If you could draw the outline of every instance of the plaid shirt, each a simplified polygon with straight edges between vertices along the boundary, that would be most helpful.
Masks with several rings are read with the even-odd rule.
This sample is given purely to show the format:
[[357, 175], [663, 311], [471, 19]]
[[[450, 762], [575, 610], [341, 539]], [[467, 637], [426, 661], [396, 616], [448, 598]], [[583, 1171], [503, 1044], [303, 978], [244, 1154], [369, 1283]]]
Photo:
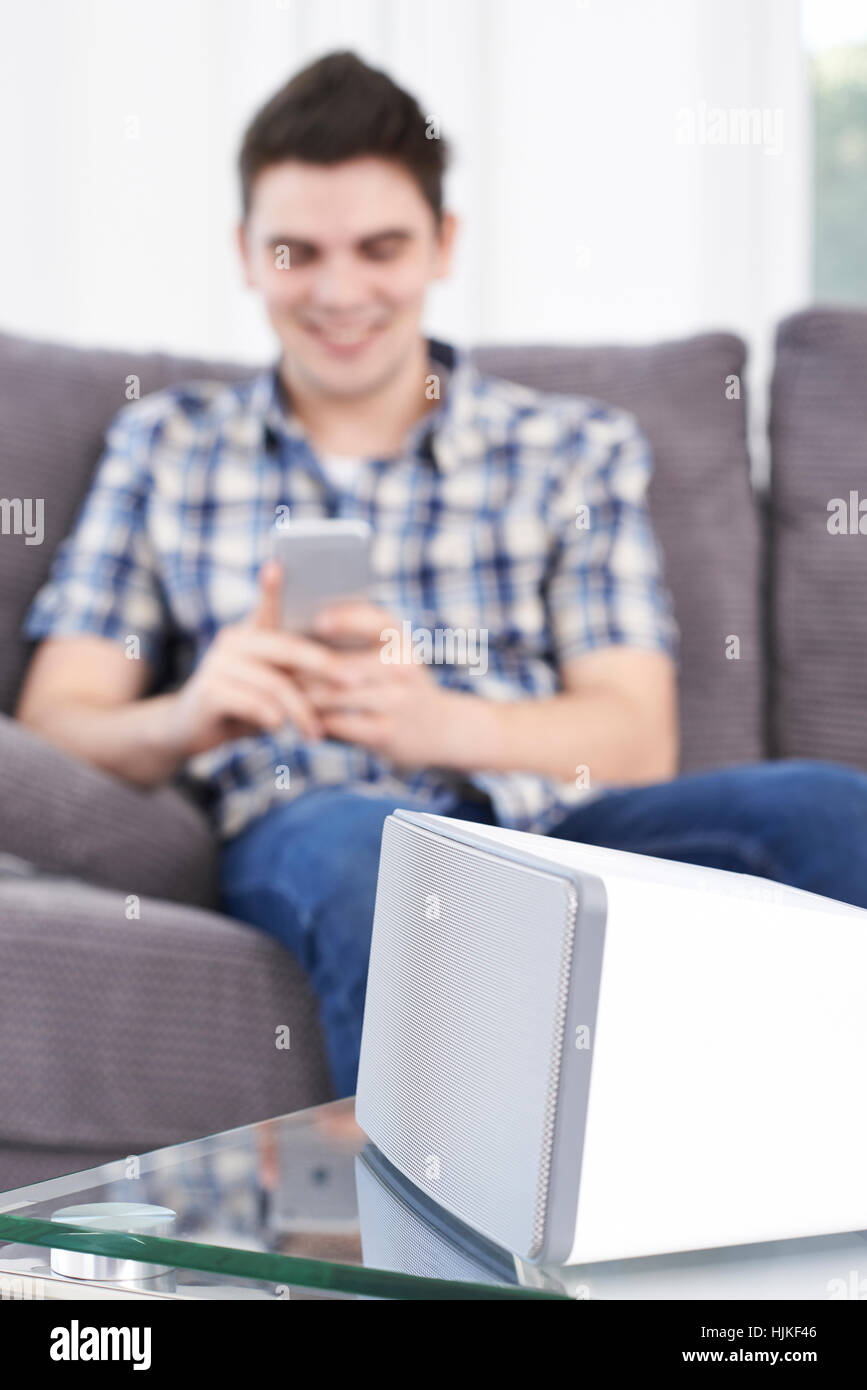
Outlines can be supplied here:
[[[220, 627], [244, 617], [256, 599], [258, 569], [270, 552], [275, 518], [287, 506], [291, 518], [362, 517], [374, 528], [372, 598], [415, 629], [479, 632], [487, 642], [487, 664], [431, 664], [432, 674], [446, 686], [501, 700], [551, 696], [560, 688], [558, 669], [571, 658], [614, 643], [675, 653], [678, 637], [644, 498], [652, 467], [648, 447], [632, 416], [592, 400], [544, 394], [480, 374], [468, 358], [445, 345], [431, 342], [431, 369], [445, 380], [444, 398], [412, 430], [399, 457], [364, 461], [348, 491], [329, 480], [285, 398], [276, 367], [238, 386], [198, 383], [153, 394], [122, 409], [108, 430], [105, 453], [72, 534], [59, 550], [48, 582], [35, 598], [24, 628], [30, 638], [90, 633], [121, 642], [137, 636], [141, 656], [158, 671], [179, 651], [186, 669], [200, 659]], [[591, 793], [577, 782], [511, 772], [456, 774], [436, 769], [406, 772], [361, 747], [329, 739], [308, 743], [290, 725], [278, 732], [243, 738], [191, 759], [184, 773], [208, 793], [219, 832], [231, 837], [274, 804], [326, 783], [416, 799], [444, 813], [467, 782], [490, 795], [500, 825], [545, 833]]]

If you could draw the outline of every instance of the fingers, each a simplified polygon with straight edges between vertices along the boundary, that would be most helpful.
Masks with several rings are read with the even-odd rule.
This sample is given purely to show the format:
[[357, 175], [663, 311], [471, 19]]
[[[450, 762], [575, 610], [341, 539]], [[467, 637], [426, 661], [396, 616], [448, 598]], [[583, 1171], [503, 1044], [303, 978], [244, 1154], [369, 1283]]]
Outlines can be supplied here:
[[214, 703], [220, 717], [237, 723], [253, 731], [274, 730], [286, 722], [282, 709], [267, 693], [242, 680], [225, 677], [213, 694]]
[[317, 715], [338, 712], [387, 712], [396, 708], [403, 694], [387, 683], [355, 686], [350, 690], [337, 689], [332, 685], [316, 681], [304, 685], [304, 692]]
[[321, 718], [323, 736], [347, 742], [355, 743], [374, 750], [384, 746], [388, 735], [388, 720], [376, 713], [361, 712], [359, 713], [336, 713], [324, 714]]
[[393, 682], [396, 667], [384, 665], [378, 652], [367, 650], [354, 652], [342, 651], [337, 654], [338, 663], [335, 676], [324, 676], [318, 671], [296, 671], [294, 677], [301, 688], [306, 692], [326, 690], [335, 694], [354, 691], [364, 686]]
[[237, 664], [233, 670], [224, 674], [219, 685], [219, 697], [225, 714], [251, 722], [266, 730], [277, 730], [291, 721], [306, 738], [313, 740], [322, 738], [321, 724], [308, 699], [293, 686], [292, 682], [266, 666], [251, 661]]
[[289, 673], [299, 671], [344, 685], [351, 684], [354, 677], [352, 671], [344, 665], [340, 655], [315, 640], [283, 631], [271, 631], [252, 626], [235, 629], [231, 655], [226, 658], [235, 661], [242, 654], [251, 656], [262, 662], [266, 662]]
[[278, 561], [268, 561], [262, 566], [259, 576], [259, 590], [258, 601], [248, 620], [251, 626], [258, 629], [276, 629], [280, 627], [281, 612], [282, 568]]
[[357, 599], [330, 604], [318, 614], [313, 626], [316, 635], [331, 640], [354, 640], [372, 645], [379, 645], [384, 627], [400, 630], [399, 623], [384, 609], [366, 600]]
[[237, 680], [255, 688], [265, 696], [274, 709], [274, 719], [278, 721], [277, 727], [289, 721], [295, 723], [307, 737], [320, 737], [318, 721], [314, 708], [306, 693], [298, 688], [293, 681], [267, 664], [251, 660], [236, 661], [228, 674], [230, 679]]

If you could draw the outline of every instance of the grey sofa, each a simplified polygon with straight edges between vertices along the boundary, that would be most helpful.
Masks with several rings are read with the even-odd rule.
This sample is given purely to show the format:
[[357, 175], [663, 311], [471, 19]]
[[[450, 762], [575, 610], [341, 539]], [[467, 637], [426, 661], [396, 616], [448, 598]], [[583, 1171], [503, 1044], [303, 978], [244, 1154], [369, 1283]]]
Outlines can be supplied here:
[[[319, 1102], [330, 1095], [314, 1000], [291, 958], [267, 938], [215, 911], [215, 844], [202, 814], [174, 788], [140, 792], [62, 754], [14, 722], [12, 711], [29, 652], [19, 633], [24, 613], [85, 493], [108, 421], [123, 404], [126, 379], [136, 373], [143, 394], [187, 378], [242, 378], [250, 369], [132, 352], [78, 350], [0, 334], [0, 496], [45, 499], [45, 543], [31, 546], [14, 528], [14, 507], [5, 507], [0, 545], [0, 768], [0, 857], [0, 926], [0, 1189]], [[827, 503], [867, 483], [867, 313], [813, 309], [781, 325], [772, 394], [772, 477], [766, 495], [756, 496], [750, 485], [743, 392], [731, 388], [743, 373], [744, 345], [722, 332], [648, 347], [479, 349], [477, 359], [490, 372], [547, 389], [593, 395], [635, 412], [650, 438], [656, 455], [651, 504], [682, 631], [681, 678], [682, 763], [685, 770], [774, 756], [829, 757], [867, 767], [867, 736], [861, 705], [867, 671], [866, 537], [829, 534]], [[277, 1029], [289, 1025], [290, 1049], [276, 1047]]]

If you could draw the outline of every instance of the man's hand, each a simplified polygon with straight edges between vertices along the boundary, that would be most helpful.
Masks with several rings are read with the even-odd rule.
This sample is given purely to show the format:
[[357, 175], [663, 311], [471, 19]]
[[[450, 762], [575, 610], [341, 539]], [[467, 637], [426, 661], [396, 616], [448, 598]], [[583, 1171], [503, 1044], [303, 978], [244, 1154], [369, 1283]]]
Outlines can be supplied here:
[[591, 784], [634, 785], [669, 779], [677, 768], [677, 709], [674, 662], [662, 652], [617, 646], [594, 650], [572, 660], [560, 671], [562, 689], [552, 696], [504, 701], [440, 686], [427, 665], [414, 663], [406, 650], [400, 662], [384, 662], [381, 637], [385, 628], [401, 630], [400, 622], [375, 605], [354, 601], [326, 609], [313, 629], [328, 641], [364, 641], [362, 650], [339, 652], [346, 682], [342, 690], [305, 674], [299, 678], [327, 736], [360, 744], [404, 767], [437, 767], [469, 772], [524, 772], [573, 783], [579, 769], [590, 769]]
[[344, 647], [334, 652], [341, 665], [342, 688], [305, 671], [299, 682], [320, 723], [324, 736], [361, 745], [404, 767], [439, 765], [449, 741], [452, 722], [451, 693], [440, 686], [426, 664], [413, 662], [411, 651], [402, 648], [399, 661], [385, 661], [382, 634], [387, 629], [401, 630], [401, 622], [382, 608], [363, 600], [332, 604], [319, 615], [313, 631], [324, 640]]
[[259, 603], [247, 620], [220, 630], [194, 673], [162, 709], [166, 742], [185, 758], [246, 735], [276, 730], [292, 722], [308, 740], [317, 740], [324, 734], [321, 722], [297, 678], [301, 675], [316, 679], [329, 691], [350, 677], [341, 666], [339, 656], [322, 643], [282, 630], [279, 625], [280, 566], [272, 561], [262, 568]]
[[130, 660], [116, 640], [88, 635], [50, 638], [41, 643], [28, 672], [18, 707], [18, 718], [58, 746], [126, 780], [147, 787], [168, 781], [189, 757], [245, 735], [275, 730], [291, 722], [310, 740], [322, 737], [322, 726], [298, 680], [315, 677], [330, 692], [350, 676], [342, 667], [339, 654], [320, 642], [286, 632], [279, 627], [280, 566], [271, 563], [263, 568], [257, 610], [245, 621], [220, 631], [191, 677], [177, 692], [144, 696], [154, 673], [144, 660]]

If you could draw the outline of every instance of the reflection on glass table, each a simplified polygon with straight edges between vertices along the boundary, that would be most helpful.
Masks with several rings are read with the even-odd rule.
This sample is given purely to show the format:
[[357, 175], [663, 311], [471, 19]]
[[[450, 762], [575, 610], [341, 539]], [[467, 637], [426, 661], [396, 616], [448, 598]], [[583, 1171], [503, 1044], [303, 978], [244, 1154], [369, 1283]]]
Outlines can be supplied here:
[[[302, 1299], [327, 1298], [493, 1299], [832, 1298], [867, 1255], [864, 1235], [854, 1234], [628, 1260], [568, 1269], [542, 1269], [522, 1262], [451, 1217], [398, 1173], [367, 1141], [354, 1121], [353, 1102], [346, 1100], [0, 1194], [0, 1296], [28, 1298], [159, 1298]], [[109, 1216], [85, 1229], [84, 1218], [58, 1223], [56, 1213], [93, 1204]], [[139, 1217], [116, 1231], [118, 1208], [101, 1204], [134, 1203]]]
[[[550, 1291], [522, 1287], [519, 1280], [454, 1284], [436, 1275], [427, 1280], [393, 1267], [381, 1270], [364, 1265], [356, 1188], [355, 1159], [367, 1142], [354, 1121], [353, 1101], [347, 1100], [68, 1175], [0, 1195], [0, 1293], [7, 1297], [302, 1298], [526, 1298], [552, 1296]], [[120, 1203], [162, 1209], [160, 1236], [132, 1221], [126, 1232], [109, 1229], [104, 1219], [98, 1229], [55, 1219], [68, 1208]], [[76, 1252], [81, 1259], [81, 1277], [71, 1277], [69, 1260], [51, 1251]], [[148, 1277], [133, 1277], [129, 1261], [136, 1261]], [[114, 1260], [117, 1277], [105, 1277]], [[174, 1213], [166, 1232], [164, 1212]]]

